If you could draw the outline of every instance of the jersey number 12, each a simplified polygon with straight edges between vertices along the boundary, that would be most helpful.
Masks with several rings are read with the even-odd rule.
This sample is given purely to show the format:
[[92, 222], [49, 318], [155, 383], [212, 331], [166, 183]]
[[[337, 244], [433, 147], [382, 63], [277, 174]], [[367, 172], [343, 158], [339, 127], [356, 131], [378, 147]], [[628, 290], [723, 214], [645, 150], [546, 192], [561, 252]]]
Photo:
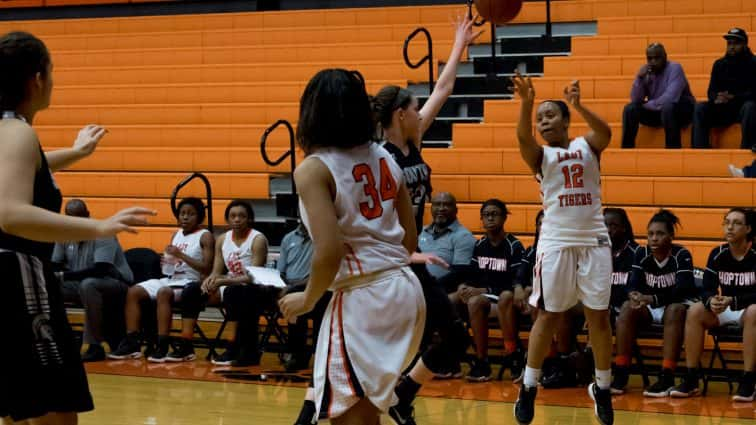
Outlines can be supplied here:
[[380, 172], [378, 185], [376, 185], [375, 175], [368, 164], [362, 163], [355, 166], [352, 173], [356, 183], [364, 182], [364, 194], [370, 198], [370, 202], [361, 202], [359, 205], [362, 215], [369, 220], [375, 219], [381, 216], [383, 212], [382, 202], [395, 199], [398, 189], [385, 158], [381, 158], [379, 162], [380, 164]]
[[566, 166], [562, 167], [562, 171], [565, 179], [565, 189], [579, 188], [583, 188], [583, 174], [584, 170], [582, 164], [574, 164], [571, 166]]

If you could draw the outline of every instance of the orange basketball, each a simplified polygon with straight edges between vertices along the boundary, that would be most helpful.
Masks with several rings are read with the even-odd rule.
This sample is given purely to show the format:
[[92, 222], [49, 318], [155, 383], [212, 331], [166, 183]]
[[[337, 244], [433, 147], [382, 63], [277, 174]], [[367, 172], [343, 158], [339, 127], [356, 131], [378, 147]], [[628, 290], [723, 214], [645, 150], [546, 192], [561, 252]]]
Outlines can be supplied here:
[[522, 8], [522, 0], [474, 0], [479, 15], [488, 21], [498, 24], [504, 24], [515, 18]]

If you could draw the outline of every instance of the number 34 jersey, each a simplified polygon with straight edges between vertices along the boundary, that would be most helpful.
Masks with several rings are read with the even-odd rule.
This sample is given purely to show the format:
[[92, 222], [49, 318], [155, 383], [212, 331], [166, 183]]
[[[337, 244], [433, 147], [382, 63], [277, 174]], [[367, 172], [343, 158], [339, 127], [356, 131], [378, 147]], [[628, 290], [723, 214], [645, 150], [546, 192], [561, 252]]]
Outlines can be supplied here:
[[[402, 244], [405, 232], [400, 222], [396, 206], [399, 188], [404, 184], [403, 172], [387, 151], [377, 144], [372, 142], [349, 149], [323, 148], [310, 155], [322, 161], [330, 171], [336, 184], [335, 206], [339, 229], [343, 236], [345, 254], [336, 278], [337, 282], [353, 277], [372, 273], [403, 266], [409, 264], [409, 254]], [[305, 225], [310, 228], [310, 219], [320, 212], [306, 211], [303, 205], [300, 205]]]
[[540, 178], [544, 215], [538, 247], [599, 246], [608, 246], [610, 243], [602, 212], [600, 170], [598, 158], [591, 147], [583, 137], [578, 137], [572, 141], [567, 149], [559, 147], [544, 146]]

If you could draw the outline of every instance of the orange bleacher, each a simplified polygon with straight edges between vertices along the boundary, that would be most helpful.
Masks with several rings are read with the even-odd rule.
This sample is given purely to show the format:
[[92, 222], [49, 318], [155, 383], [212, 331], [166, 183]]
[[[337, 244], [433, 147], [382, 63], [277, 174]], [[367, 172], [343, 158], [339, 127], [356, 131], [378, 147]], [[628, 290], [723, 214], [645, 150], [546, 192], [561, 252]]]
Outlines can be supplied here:
[[[268, 198], [270, 176], [286, 172], [286, 164], [273, 168], [261, 161], [259, 139], [267, 126], [281, 117], [296, 122], [299, 96], [309, 77], [321, 68], [338, 66], [361, 70], [372, 93], [388, 83], [402, 85], [427, 78], [425, 69], [408, 70], [401, 55], [404, 38], [417, 26], [426, 26], [434, 35], [435, 57], [444, 61], [454, 40], [449, 18], [463, 8], [455, 6], [428, 6], [85, 19], [64, 19], [22, 22], [0, 22], [0, 31], [23, 29], [41, 36], [51, 49], [55, 66], [53, 105], [34, 122], [46, 149], [69, 146], [80, 126], [93, 121], [108, 126], [111, 131], [95, 155], [56, 176], [66, 196], [86, 198], [95, 216], [105, 216], [127, 205], [142, 204], [160, 211], [153, 224], [138, 235], [124, 235], [121, 239], [126, 247], [148, 246], [161, 251], [174, 226], [167, 201], [173, 187], [188, 171], [206, 171], [212, 182], [218, 212], [231, 197]], [[756, 204], [755, 181], [728, 179], [727, 163], [748, 164], [753, 155], [739, 149], [738, 126], [714, 134], [714, 142], [720, 149], [709, 151], [663, 151], [663, 132], [642, 127], [636, 150], [619, 151], [622, 106], [627, 102], [632, 78], [644, 61], [643, 50], [651, 40], [666, 43], [670, 59], [683, 63], [695, 96], [704, 98], [712, 62], [725, 51], [721, 34], [734, 25], [750, 31], [756, 27], [756, 2], [745, 0], [706, 2], [702, 0], [568, 0], [553, 2], [552, 16], [555, 22], [598, 21], [597, 37], [573, 37], [571, 56], [545, 58], [544, 77], [534, 79], [539, 100], [560, 96], [565, 83], [580, 77], [584, 102], [610, 121], [614, 134], [612, 146], [602, 157], [604, 203], [627, 207], [637, 235], [643, 235], [646, 221], [657, 207], [668, 206], [680, 214], [683, 225], [678, 238], [693, 251], [697, 265], [702, 266], [709, 249], [720, 240], [720, 219], [727, 206]], [[460, 220], [479, 234], [478, 204], [488, 197], [500, 197], [511, 205], [509, 228], [529, 244], [539, 200], [537, 185], [518, 154], [515, 130], [520, 102], [507, 100], [486, 101], [483, 124], [454, 124], [452, 149], [425, 149], [424, 154], [434, 171], [434, 190], [454, 192], [460, 202]], [[514, 23], [542, 23], [546, 12], [542, 2], [528, 2]], [[279, 130], [270, 136], [272, 158], [283, 152], [288, 135]], [[1, 6], [64, 3], [85, 3], [80, 0], [54, 2], [32, 1], [0, 2]], [[585, 124], [576, 115], [572, 128], [573, 135], [586, 131]], [[423, 56], [424, 43], [414, 43], [409, 56]], [[200, 187], [192, 185], [185, 193], [201, 194]], [[684, 145], [690, 142], [687, 130], [683, 135]], [[488, 32], [478, 42], [490, 41]]]

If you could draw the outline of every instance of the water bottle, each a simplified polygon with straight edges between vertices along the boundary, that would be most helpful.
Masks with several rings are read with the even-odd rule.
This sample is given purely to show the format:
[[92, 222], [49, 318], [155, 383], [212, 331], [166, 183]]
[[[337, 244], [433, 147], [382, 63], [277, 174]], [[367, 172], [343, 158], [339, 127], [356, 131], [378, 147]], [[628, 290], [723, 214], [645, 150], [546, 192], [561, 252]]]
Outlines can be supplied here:
[[166, 276], [172, 277], [174, 275], [176, 266], [176, 258], [168, 254], [164, 254], [161, 260], [161, 266], [162, 274]]

